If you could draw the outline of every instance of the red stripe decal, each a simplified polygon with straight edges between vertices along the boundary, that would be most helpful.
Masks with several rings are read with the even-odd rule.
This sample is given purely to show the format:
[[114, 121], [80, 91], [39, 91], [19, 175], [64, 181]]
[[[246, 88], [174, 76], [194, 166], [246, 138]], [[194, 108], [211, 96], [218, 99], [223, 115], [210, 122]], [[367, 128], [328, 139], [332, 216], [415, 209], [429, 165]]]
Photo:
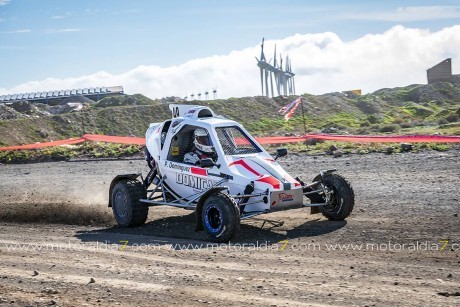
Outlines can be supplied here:
[[256, 171], [252, 168], [243, 160], [237, 160], [237, 161], [230, 163], [229, 166], [230, 167], [234, 165], [240, 165], [242, 166], [249, 171], [258, 176], [261, 176], [261, 174]]
[[207, 170], [202, 168], [195, 167], [191, 167], [191, 173], [196, 175], [207, 176]]
[[286, 174], [286, 176], [284, 178], [289, 181], [289, 182], [294, 184], [295, 187], [297, 187], [301, 185], [300, 183], [291, 176], [288, 174]]
[[280, 181], [275, 178], [272, 176], [265, 176], [258, 179], [255, 181], [260, 182], [266, 183], [272, 186], [274, 187], [272, 188], [279, 189], [280, 187]]

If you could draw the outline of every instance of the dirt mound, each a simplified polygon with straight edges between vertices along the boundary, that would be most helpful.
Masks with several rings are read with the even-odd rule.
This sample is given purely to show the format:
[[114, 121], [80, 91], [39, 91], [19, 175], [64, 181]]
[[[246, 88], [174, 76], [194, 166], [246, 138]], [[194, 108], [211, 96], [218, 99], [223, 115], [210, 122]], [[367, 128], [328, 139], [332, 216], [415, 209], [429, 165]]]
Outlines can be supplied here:
[[415, 102], [420, 103], [425, 105], [431, 102], [434, 102], [438, 105], [442, 105], [447, 104], [454, 105], [458, 103], [458, 98], [460, 94], [460, 88], [456, 85], [451, 83], [445, 82], [440, 82], [421, 86], [415, 88], [407, 94], [407, 99]]
[[96, 102], [86, 97], [82, 96], [72, 96], [62, 100], [60, 103], [60, 105], [65, 105], [68, 103], [80, 103], [95, 104]]
[[17, 101], [12, 104], [11, 107], [12, 108], [18, 112], [22, 114], [26, 115], [26, 117], [31, 117], [29, 116], [36, 117], [47, 116], [51, 115], [50, 111], [49, 110], [50, 107], [48, 105], [40, 103], [32, 103], [28, 101]]
[[141, 94], [136, 94], [132, 95], [128, 95], [116, 96], [106, 97], [100, 100], [95, 106], [98, 107], [107, 107], [122, 106], [145, 105], [158, 105], [157, 101], [151, 99]]
[[23, 118], [27, 117], [25, 115], [6, 105], [2, 104], [0, 104], [0, 120], [7, 120], [14, 119]]

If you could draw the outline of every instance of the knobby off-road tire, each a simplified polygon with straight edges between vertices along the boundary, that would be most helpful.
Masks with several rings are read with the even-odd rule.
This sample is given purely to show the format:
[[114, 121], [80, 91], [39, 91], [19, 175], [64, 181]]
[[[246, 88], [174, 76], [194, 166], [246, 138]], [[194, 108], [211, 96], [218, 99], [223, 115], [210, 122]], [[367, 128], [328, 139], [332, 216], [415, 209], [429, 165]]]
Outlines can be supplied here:
[[218, 192], [211, 195], [204, 201], [202, 211], [202, 220], [203, 228], [207, 234], [211, 241], [218, 243], [228, 242], [229, 241], [236, 236], [240, 228], [240, 217], [239, 210], [234, 200], [224, 193]]
[[[338, 221], [343, 220], [350, 215], [354, 207], [354, 192], [350, 183], [342, 176], [338, 174], [329, 174], [324, 176], [322, 184], [334, 192], [330, 197], [330, 201], [327, 205], [319, 207], [319, 209], [323, 215], [330, 220]], [[326, 202], [325, 196], [315, 193], [308, 196], [312, 203], [322, 203]], [[318, 176], [312, 181], [318, 181], [322, 178]], [[313, 188], [318, 190], [319, 185]]]
[[146, 198], [146, 191], [141, 182], [134, 180], [121, 180], [114, 186], [111, 197], [112, 197], [112, 208], [114, 216], [119, 226], [124, 228], [129, 227], [136, 227], [144, 224], [148, 215], [148, 206], [140, 202], [139, 199]]

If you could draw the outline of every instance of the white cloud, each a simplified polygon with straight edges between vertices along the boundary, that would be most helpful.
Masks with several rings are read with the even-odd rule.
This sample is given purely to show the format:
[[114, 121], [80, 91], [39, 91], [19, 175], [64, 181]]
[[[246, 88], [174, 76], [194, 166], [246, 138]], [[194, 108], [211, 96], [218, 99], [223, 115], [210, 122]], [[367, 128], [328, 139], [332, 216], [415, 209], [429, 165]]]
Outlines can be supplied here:
[[8, 5], [7, 4], [11, 1], [9, 0], [0, 0], [0, 6]]
[[60, 29], [48, 30], [45, 32], [49, 34], [58, 33], [75, 32], [78, 32], [82, 30], [83, 29], [77, 28], [67, 28], [65, 29]]
[[397, 22], [425, 21], [430, 20], [452, 19], [460, 17], [460, 6], [416, 6], [414, 7], [398, 7], [395, 11], [379, 12], [369, 12], [353, 14], [347, 14], [345, 18], [353, 19], [386, 21]]
[[28, 33], [33, 31], [30, 29], [20, 29], [18, 30], [13, 31], [10, 33]]
[[0, 33], [7, 34], [12, 34], [25, 33], [29, 33], [33, 31], [30, 29], [17, 29], [19, 30], [14, 30], [10, 31], [0, 32]]
[[[406, 28], [401, 26], [396, 26], [381, 34], [369, 34], [352, 41], [343, 41], [335, 33], [297, 34], [278, 41], [265, 41], [265, 51], [267, 59], [272, 58], [275, 42], [279, 54], [291, 56], [297, 94], [308, 93], [319, 94], [330, 92], [354, 89], [361, 89], [365, 92], [371, 92], [381, 88], [403, 86], [415, 83], [426, 83], [426, 70], [448, 57], [453, 58], [453, 74], [460, 74], [460, 26], [454, 26], [433, 32], [427, 30]], [[113, 74], [102, 71], [90, 75], [72, 78], [48, 78], [44, 80], [27, 82], [8, 89], [0, 89], [0, 94], [16, 93], [88, 87], [122, 85], [128, 94], [140, 93], [153, 98], [160, 98], [166, 96], [183, 96], [205, 91], [217, 87], [219, 98], [261, 95], [259, 73], [254, 56], [260, 56], [260, 47], [257, 45], [243, 50], [233, 51], [228, 54], [192, 60], [178, 66], [164, 67], [149, 65], [139, 66], [121, 74]]]

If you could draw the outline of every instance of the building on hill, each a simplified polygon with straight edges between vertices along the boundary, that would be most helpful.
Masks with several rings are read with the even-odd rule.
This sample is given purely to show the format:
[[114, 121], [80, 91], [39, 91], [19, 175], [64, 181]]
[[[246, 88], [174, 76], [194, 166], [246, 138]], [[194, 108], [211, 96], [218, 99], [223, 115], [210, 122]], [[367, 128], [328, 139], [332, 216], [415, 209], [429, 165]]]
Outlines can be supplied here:
[[91, 88], [60, 90], [43, 92], [39, 92], [22, 94], [0, 95], [0, 104], [2, 103], [7, 104], [19, 101], [25, 101], [55, 105], [68, 102], [72, 102], [73, 99], [80, 103], [82, 99], [96, 102], [105, 97], [117, 95], [123, 95], [124, 91], [122, 86], [114, 86], [112, 87], [101, 87]]
[[342, 91], [343, 95], [344, 94], [349, 98], [354, 98], [358, 97], [362, 95], [362, 93], [361, 89], [354, 89], [356, 90]]
[[460, 76], [459, 74], [453, 75], [452, 72], [452, 67], [451, 58], [448, 58], [427, 70], [427, 74], [428, 84], [431, 84], [437, 82], [443, 82], [460, 83]]

